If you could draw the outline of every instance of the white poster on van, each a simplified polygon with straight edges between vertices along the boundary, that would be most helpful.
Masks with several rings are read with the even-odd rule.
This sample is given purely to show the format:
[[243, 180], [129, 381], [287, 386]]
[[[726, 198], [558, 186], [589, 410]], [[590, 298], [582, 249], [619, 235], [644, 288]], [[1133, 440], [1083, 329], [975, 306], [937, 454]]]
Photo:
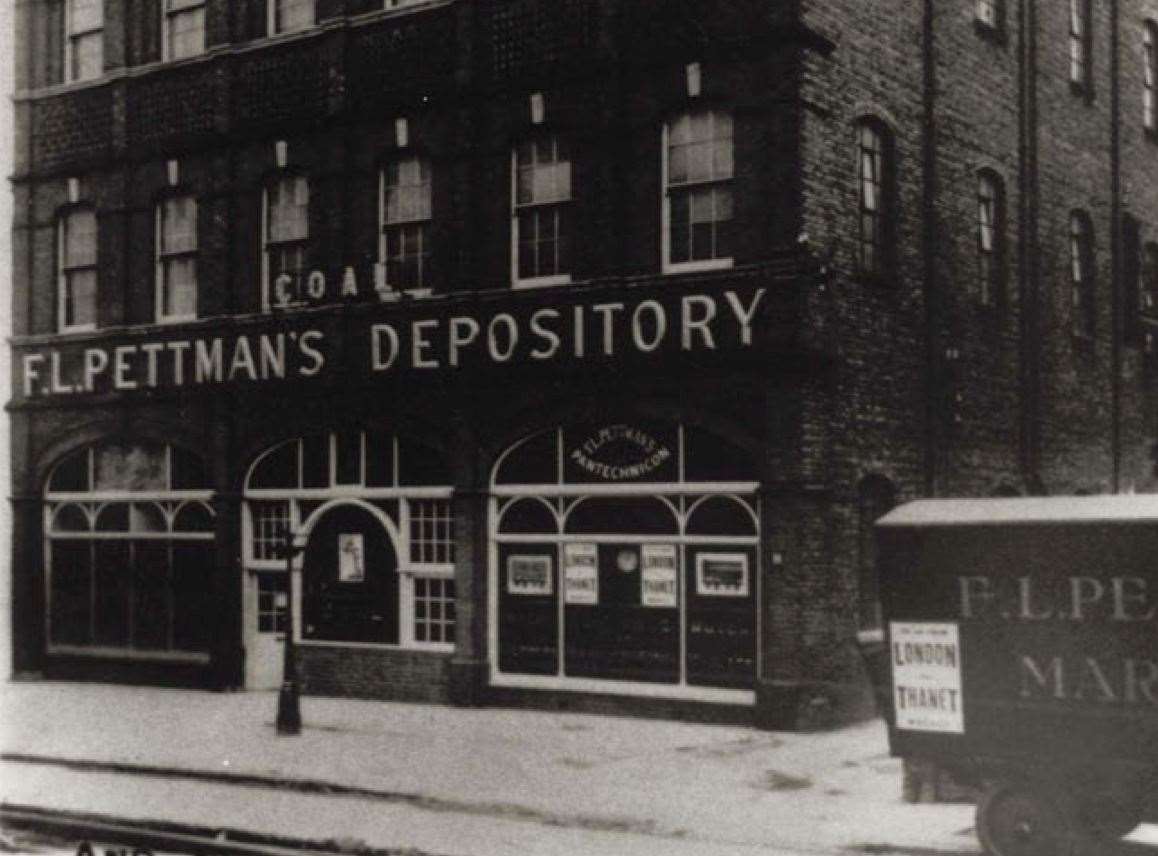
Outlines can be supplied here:
[[676, 546], [672, 544], [643, 544], [642, 548], [641, 603], [643, 607], [672, 608], [678, 606], [678, 587]]
[[588, 543], [572, 543], [564, 545], [564, 602], [569, 605], [597, 605], [599, 601], [597, 545]]
[[896, 728], [904, 730], [964, 734], [959, 626], [955, 623], [905, 622], [890, 622], [890, 655], [893, 679], [893, 699], [896, 716]]

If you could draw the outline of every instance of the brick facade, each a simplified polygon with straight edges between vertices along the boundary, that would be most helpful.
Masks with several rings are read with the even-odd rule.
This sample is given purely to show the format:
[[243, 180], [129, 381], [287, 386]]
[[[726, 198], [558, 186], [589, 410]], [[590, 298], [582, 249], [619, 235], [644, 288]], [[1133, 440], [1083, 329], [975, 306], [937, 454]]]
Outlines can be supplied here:
[[[1158, 17], [1158, 0], [1093, 0], [1090, 86], [1079, 92], [1070, 84], [1066, 4], [1005, 0], [996, 28], [979, 23], [973, 0], [822, 0], [679, 3], [663, 0], [434, 0], [384, 11], [372, 0], [318, 0], [315, 28], [267, 39], [264, 0], [207, 0], [205, 55], [163, 63], [158, 0], [105, 0], [105, 76], [84, 84], [63, 84], [63, 0], [19, 0], [18, 25], [13, 317], [17, 390], [22, 389], [21, 356], [36, 348], [170, 333], [155, 323], [155, 208], [170, 188], [167, 162], [177, 161], [180, 190], [198, 198], [198, 319], [176, 330], [198, 336], [262, 325], [262, 199], [284, 140], [289, 167], [310, 177], [308, 264], [335, 279], [349, 265], [363, 276], [362, 306], [314, 309], [328, 318], [392, 318], [364, 282], [378, 255], [378, 174], [384, 159], [399, 153], [394, 120], [407, 118], [407, 149], [429, 158], [433, 173], [430, 286], [463, 312], [496, 301], [547, 301], [541, 293], [511, 291], [511, 148], [533, 131], [529, 96], [542, 93], [546, 128], [569, 139], [574, 173], [572, 290], [627, 295], [675, 281], [720, 290], [752, 276], [778, 289], [775, 347], [757, 364], [664, 366], [613, 361], [587, 372], [440, 376], [415, 387], [355, 380], [295, 394], [228, 387], [13, 401], [17, 670], [52, 672], [43, 637], [42, 519], [37, 508], [50, 467], [79, 442], [146, 432], [213, 453], [224, 638], [201, 682], [234, 686], [242, 680], [238, 510], [247, 467], [272, 442], [339, 424], [405, 426], [427, 436], [453, 460], [458, 630], [454, 655], [308, 648], [307, 691], [470, 703], [488, 700], [488, 490], [493, 462], [518, 438], [585, 413], [658, 415], [758, 447], [762, 575], [755, 720], [770, 725], [824, 723], [865, 713], [867, 698], [856, 616], [867, 578], [865, 491], [894, 497], [1148, 490], [1153, 487], [1154, 362], [1145, 345], [1150, 321], [1134, 319], [1119, 224], [1124, 213], [1139, 220], [1142, 243], [1158, 240], [1156, 136], [1142, 127], [1143, 21]], [[661, 275], [661, 130], [668, 116], [707, 105], [734, 117], [734, 268], [693, 279]], [[57, 219], [69, 204], [70, 179], [99, 217], [97, 331], [77, 338], [56, 334]], [[871, 117], [891, 138], [894, 263], [884, 278], [857, 274], [857, 122]], [[987, 305], [978, 298], [977, 180], [983, 170], [1002, 188], [1004, 275]], [[1072, 211], [1088, 213], [1094, 232], [1096, 316], [1091, 339], [1072, 336], [1069, 226]], [[703, 90], [689, 96], [687, 64], [697, 63]]]

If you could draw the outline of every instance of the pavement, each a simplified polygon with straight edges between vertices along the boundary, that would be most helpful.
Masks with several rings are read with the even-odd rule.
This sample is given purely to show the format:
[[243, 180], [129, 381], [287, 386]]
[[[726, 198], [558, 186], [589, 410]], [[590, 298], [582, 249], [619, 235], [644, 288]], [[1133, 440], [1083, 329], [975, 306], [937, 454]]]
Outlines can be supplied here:
[[584, 714], [489, 708], [478, 709], [307, 697], [302, 700], [303, 731], [298, 737], [275, 733], [276, 693], [222, 693], [75, 683], [21, 682], [0, 684], [0, 802], [138, 821], [163, 821], [332, 842], [343, 849], [392, 848], [450, 856], [506, 856], [510, 854], [623, 854], [627, 856], [722, 856], [726, 854], [903, 854], [907, 856], [962, 856], [979, 853], [970, 805], [913, 805], [902, 802], [900, 762], [888, 756], [885, 726], [878, 720], [824, 733], [768, 733], [751, 728]]

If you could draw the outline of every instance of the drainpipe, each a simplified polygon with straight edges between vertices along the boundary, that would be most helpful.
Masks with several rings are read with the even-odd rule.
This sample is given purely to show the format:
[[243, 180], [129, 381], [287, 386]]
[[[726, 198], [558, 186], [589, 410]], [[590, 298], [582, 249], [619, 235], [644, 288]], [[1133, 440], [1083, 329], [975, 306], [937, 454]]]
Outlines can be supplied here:
[[934, 38], [934, 0], [924, 0], [922, 28], [922, 112], [922, 232], [924, 324], [926, 341], [924, 489], [925, 496], [936, 496], [939, 488], [939, 460], [940, 410], [937, 404], [941, 359], [938, 349], [939, 338], [936, 327], [939, 317], [935, 301], [937, 297], [936, 258], [936, 124], [935, 120], [936, 84]]

